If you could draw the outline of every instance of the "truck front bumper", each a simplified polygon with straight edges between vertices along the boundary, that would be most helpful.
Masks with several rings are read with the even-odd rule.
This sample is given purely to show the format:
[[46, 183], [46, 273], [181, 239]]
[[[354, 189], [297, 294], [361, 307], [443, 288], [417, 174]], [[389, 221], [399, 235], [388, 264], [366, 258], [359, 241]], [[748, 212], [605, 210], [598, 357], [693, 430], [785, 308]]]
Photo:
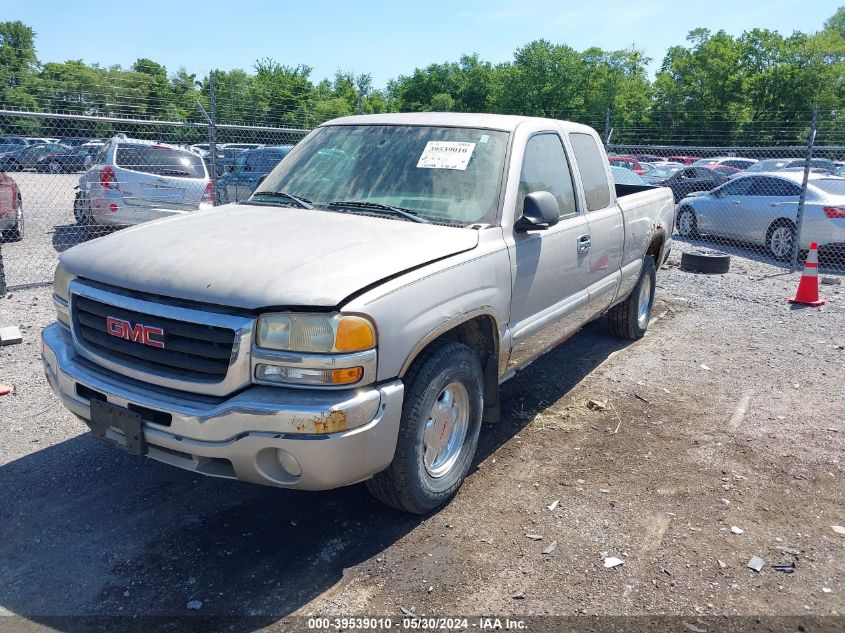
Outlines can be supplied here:
[[[304, 390], [275, 387], [252, 386], [227, 398], [213, 398], [163, 389], [129, 379], [97, 366], [77, 354], [69, 330], [55, 322], [42, 332], [42, 357], [47, 379], [66, 407], [91, 426], [90, 399], [98, 399], [140, 413], [147, 457], [202, 474], [273, 486], [310, 490], [330, 489], [362, 481], [387, 467], [393, 459], [401, 416], [403, 385], [399, 380], [371, 387], [340, 391]], [[107, 437], [120, 445], [126, 441], [117, 429], [109, 429]]]

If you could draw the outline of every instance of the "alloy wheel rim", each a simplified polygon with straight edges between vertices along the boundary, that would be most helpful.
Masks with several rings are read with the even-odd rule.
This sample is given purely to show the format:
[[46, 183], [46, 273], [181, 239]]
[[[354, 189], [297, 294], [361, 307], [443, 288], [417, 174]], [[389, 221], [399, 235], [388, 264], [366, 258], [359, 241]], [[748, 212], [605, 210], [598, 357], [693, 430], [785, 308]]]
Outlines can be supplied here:
[[772, 252], [778, 257], [785, 257], [791, 251], [793, 239], [792, 233], [790, 229], [786, 227], [778, 227], [773, 232], [770, 241]]
[[690, 234], [692, 230], [692, 215], [689, 211], [685, 211], [681, 216], [679, 223], [679, 229], [681, 234], [685, 236]]
[[641, 285], [638, 304], [638, 324], [640, 329], [644, 329], [648, 323], [651, 304], [651, 280], [650, 276], [645, 276]]
[[457, 381], [448, 384], [440, 393], [433, 404], [424, 426], [423, 445], [423, 460], [426, 471], [432, 478], [441, 478], [451, 471], [460, 456], [467, 434], [469, 423], [469, 395], [465, 386]]

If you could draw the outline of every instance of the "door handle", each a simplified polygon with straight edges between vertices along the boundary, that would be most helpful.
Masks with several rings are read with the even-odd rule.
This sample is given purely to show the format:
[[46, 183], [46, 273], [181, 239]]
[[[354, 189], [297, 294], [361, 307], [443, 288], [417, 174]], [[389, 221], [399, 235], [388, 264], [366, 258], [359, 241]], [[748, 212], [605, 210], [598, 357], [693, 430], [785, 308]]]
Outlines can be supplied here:
[[740, 201], [732, 201], [731, 204], [735, 206], [739, 206], [740, 205]]
[[591, 234], [585, 234], [578, 237], [578, 253], [586, 253], [590, 251], [591, 245]]

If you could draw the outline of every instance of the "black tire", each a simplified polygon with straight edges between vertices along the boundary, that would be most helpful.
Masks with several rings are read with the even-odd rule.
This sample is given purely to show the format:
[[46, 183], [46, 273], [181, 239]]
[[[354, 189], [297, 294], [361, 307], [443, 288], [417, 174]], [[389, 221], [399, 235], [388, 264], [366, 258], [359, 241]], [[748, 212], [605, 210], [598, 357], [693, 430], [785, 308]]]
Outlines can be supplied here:
[[[656, 266], [654, 260], [651, 256], [645, 256], [640, 278], [628, 297], [622, 302], [612, 307], [608, 313], [609, 326], [612, 333], [616, 336], [632, 340], [640, 339], [645, 335], [650, 319], [656, 285]], [[647, 285], [648, 304], [643, 318], [641, 318], [641, 295]]]
[[[432, 344], [414, 363], [403, 380], [406, 386], [396, 451], [391, 465], [365, 483], [373, 497], [389, 506], [414, 514], [427, 514], [447, 502], [454, 496], [469, 470], [476, 452], [483, 410], [483, 373], [478, 358], [466, 345], [453, 341], [444, 340]], [[453, 465], [441, 477], [432, 477], [424, 462], [424, 436], [429, 414], [447, 387], [456, 382], [462, 384], [467, 393], [468, 415], [466, 434]]]
[[47, 169], [48, 173], [59, 174], [64, 173], [65, 171], [63, 164], [59, 161], [54, 160], [49, 163]]
[[21, 241], [24, 237], [25, 232], [24, 227], [24, 222], [22, 202], [21, 198], [18, 196], [16, 208], [16, 212], [17, 216], [15, 225], [10, 229], [0, 232], [0, 241], [5, 242], [14, 242]]
[[682, 253], [680, 266], [682, 270], [710, 274], [723, 274], [728, 272], [730, 268], [730, 255], [723, 253], [707, 251], [692, 251]]
[[[679, 209], [676, 224], [679, 235], [686, 238], [694, 238], [698, 237], [697, 220], [695, 213], [692, 208], [684, 206]], [[685, 216], [689, 217], [688, 221], [686, 220]]]
[[[773, 222], [768, 229], [766, 236], [766, 246], [771, 256], [775, 259], [781, 261], [785, 261], [791, 257], [792, 242], [795, 240], [796, 227], [792, 221], [785, 219], [780, 219]], [[788, 241], [788, 248], [784, 248], [785, 244], [784, 239]]]
[[93, 222], [90, 209], [90, 204], [87, 204], [81, 193], [83, 192], [78, 192], [75, 197], [73, 206], [74, 216], [77, 225], [85, 227], [91, 226]]

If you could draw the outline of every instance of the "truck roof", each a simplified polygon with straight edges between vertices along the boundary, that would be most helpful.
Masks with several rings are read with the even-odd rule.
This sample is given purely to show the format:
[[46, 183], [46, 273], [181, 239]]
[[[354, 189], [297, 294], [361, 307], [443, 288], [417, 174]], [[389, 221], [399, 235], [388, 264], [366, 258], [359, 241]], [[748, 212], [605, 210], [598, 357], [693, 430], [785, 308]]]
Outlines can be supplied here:
[[513, 132], [519, 124], [530, 121], [545, 121], [556, 125], [563, 124], [566, 131], [593, 132], [592, 128], [581, 124], [551, 119], [512, 115], [472, 113], [430, 112], [417, 112], [415, 113], [393, 113], [351, 116], [338, 118], [324, 122], [321, 126], [348, 125], [409, 125], [478, 128]]

